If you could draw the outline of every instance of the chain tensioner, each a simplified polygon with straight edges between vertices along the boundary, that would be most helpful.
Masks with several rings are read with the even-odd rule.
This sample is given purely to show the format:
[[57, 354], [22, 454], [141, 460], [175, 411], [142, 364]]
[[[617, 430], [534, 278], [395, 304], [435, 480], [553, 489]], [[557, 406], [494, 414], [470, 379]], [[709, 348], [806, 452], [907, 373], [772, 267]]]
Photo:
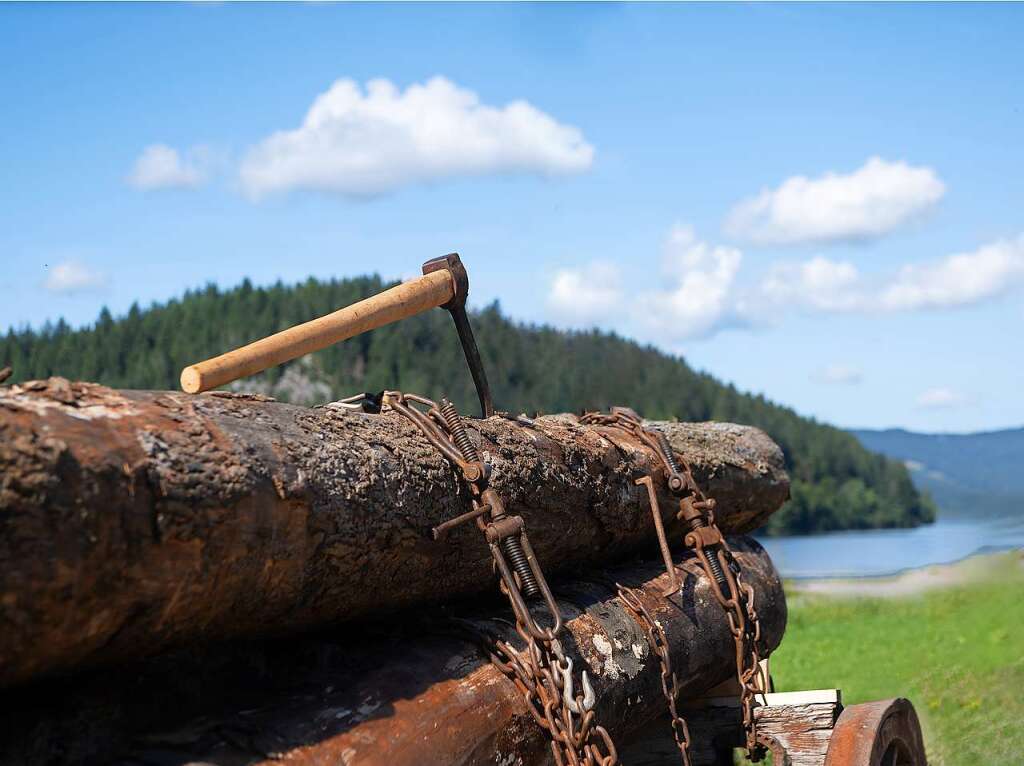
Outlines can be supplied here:
[[[713, 595], [725, 611], [735, 646], [737, 675], [747, 750], [751, 761], [763, 760], [766, 750], [757, 737], [754, 708], [757, 695], [763, 697], [769, 687], [759, 660], [760, 624], [754, 605], [754, 590], [742, 580], [741, 568], [715, 522], [714, 515], [715, 501], [705, 495], [695, 480], [688, 464], [678, 456], [662, 432], [646, 427], [637, 413], [629, 408], [615, 407], [608, 413], [588, 412], [580, 418], [581, 424], [614, 427], [636, 438], [655, 452], [665, 472], [668, 490], [678, 501], [677, 519], [683, 524], [684, 544], [694, 552], [702, 569], [707, 574]], [[685, 725], [676, 713], [675, 700], [678, 690], [664, 646], [664, 634], [632, 593], [620, 586], [620, 599], [643, 623], [652, 646], [662, 662], [663, 689], [668, 700], [673, 729], [683, 763], [688, 764], [688, 736]], [[668, 542], [652, 473], [634, 482], [646, 487], [659, 545], [670, 581], [666, 596], [679, 591], [680, 583]], [[671, 685], [666, 680], [666, 676], [671, 676]]]
[[[501, 498], [490, 486], [491, 467], [480, 455], [454, 405], [444, 398], [439, 404], [422, 396], [387, 390], [378, 395], [360, 394], [338, 402], [339, 406], [376, 413], [387, 407], [410, 421], [444, 457], [457, 467], [471, 495], [472, 509], [433, 528], [434, 539], [443, 539], [452, 528], [473, 520], [484, 534], [500, 579], [500, 588], [509, 600], [516, 620], [516, 631], [525, 646], [521, 650], [500, 639], [484, 636], [464, 620], [461, 624], [485, 647], [492, 663], [516, 685], [536, 722], [549, 734], [553, 759], [557, 766], [617, 766], [619, 762], [615, 746], [608, 732], [594, 721], [595, 694], [586, 671], [581, 672], [578, 686], [575, 681], [572, 659], [565, 654], [557, 637], [563, 626], [562, 617], [526, 534], [522, 518], [507, 514]], [[526, 600], [541, 598], [553, 621], [549, 627], [541, 626], [531, 614]]]

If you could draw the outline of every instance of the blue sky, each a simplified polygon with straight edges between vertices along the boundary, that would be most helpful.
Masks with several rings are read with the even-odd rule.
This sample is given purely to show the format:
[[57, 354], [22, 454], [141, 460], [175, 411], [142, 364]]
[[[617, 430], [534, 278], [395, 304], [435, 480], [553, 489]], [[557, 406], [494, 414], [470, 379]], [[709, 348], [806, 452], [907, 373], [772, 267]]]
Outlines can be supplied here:
[[599, 325], [683, 355], [698, 368], [836, 425], [966, 431], [1024, 424], [1021, 327], [1024, 322], [1024, 7], [1013, 5], [190, 5], [0, 5], [0, 73], [4, 118], [0, 132], [1, 328], [65, 318], [74, 325], [90, 323], [104, 304], [117, 313], [213, 281], [229, 287], [247, 276], [260, 283], [378, 272], [387, 277], [411, 276], [428, 257], [458, 249], [471, 269], [473, 303], [499, 301], [514, 318], [573, 327]]

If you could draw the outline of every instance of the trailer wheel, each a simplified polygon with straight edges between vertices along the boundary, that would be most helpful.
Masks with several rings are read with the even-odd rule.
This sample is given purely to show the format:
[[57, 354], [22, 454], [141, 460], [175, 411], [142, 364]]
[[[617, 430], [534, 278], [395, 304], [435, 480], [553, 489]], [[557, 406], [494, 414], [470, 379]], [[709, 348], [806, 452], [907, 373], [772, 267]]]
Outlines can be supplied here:
[[904, 697], [849, 706], [844, 709], [837, 720], [829, 744], [824, 766], [927, 766], [927, 762], [920, 725], [912, 704]]

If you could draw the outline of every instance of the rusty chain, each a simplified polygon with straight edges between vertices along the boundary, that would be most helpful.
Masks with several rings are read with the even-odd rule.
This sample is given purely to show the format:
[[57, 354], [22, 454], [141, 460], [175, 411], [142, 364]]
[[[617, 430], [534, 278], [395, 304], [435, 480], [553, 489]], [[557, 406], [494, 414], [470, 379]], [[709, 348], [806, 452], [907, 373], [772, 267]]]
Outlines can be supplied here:
[[686, 721], [677, 713], [677, 702], [679, 691], [678, 679], [672, 668], [667, 638], [662, 626], [650, 613], [635, 590], [616, 582], [619, 599], [644, 630], [649, 644], [659, 660], [661, 668], [661, 680], [662, 690], [667, 702], [673, 734], [683, 766], [690, 766], [690, 735]]
[[490, 659], [516, 686], [533, 718], [549, 736], [553, 760], [559, 766], [618, 766], [619, 762], [615, 745], [607, 731], [594, 723], [594, 707], [596, 697], [585, 670], [582, 674], [582, 694], [575, 689], [572, 660], [565, 655], [558, 640], [538, 641], [524, 629], [518, 618], [516, 628], [526, 647], [520, 650], [497, 638], [491, 644]]
[[[555, 766], [620, 766], [615, 745], [607, 731], [595, 722], [596, 695], [584, 670], [577, 686], [571, 657], [567, 657], [557, 637], [563, 626], [561, 614], [529, 542], [521, 517], [507, 515], [501, 497], [489, 486], [491, 467], [478, 453], [455, 406], [445, 398], [439, 403], [417, 395], [387, 390], [380, 394], [359, 394], [334, 404], [375, 413], [389, 408], [409, 420], [460, 473], [461, 478], [470, 493], [472, 510], [433, 528], [434, 539], [442, 539], [453, 527], [474, 520], [490, 548], [501, 591], [508, 597], [516, 620], [515, 630], [525, 645], [521, 650], [498, 638], [482, 636], [478, 630], [471, 630], [486, 648], [491, 662], [515, 684], [534, 720], [548, 734]], [[551, 619], [551, 626], [542, 626], [530, 612], [527, 599], [542, 599]]]
[[[714, 520], [715, 501], [705, 495], [695, 480], [687, 462], [675, 452], [662, 432], [644, 426], [641, 418], [632, 409], [615, 407], [609, 413], [589, 412], [580, 417], [580, 424], [614, 427], [636, 438], [654, 451], [666, 472], [668, 489], [680, 502], [677, 518], [684, 526], [684, 544], [695, 552], [699, 564], [707, 576], [713, 595], [726, 613], [735, 648], [735, 659], [746, 748], [750, 761], [761, 762], [766, 752], [757, 735], [754, 709], [758, 695], [763, 698], [769, 687], [760, 662], [761, 633], [753, 589], [743, 581], [741, 568]], [[678, 686], [672, 673], [663, 631], [643, 607], [634, 593], [620, 586], [619, 598], [638, 618], [647, 633], [649, 642], [662, 663], [662, 682], [682, 763], [688, 766], [688, 734], [685, 723], [676, 713]], [[665, 533], [660, 509], [652, 478], [650, 474], [635, 482], [646, 486], [660, 548], [672, 584], [667, 593], [678, 591], [680, 585]]]

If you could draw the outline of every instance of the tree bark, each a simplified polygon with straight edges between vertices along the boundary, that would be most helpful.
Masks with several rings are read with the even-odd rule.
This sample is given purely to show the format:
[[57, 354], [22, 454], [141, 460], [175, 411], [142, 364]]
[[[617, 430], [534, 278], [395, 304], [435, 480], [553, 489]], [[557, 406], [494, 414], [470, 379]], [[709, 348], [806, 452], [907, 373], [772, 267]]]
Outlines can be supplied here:
[[[0, 389], [0, 677], [0, 686], [83, 665], [124, 660], [191, 643], [292, 632], [318, 625], [494, 591], [489, 553], [477, 528], [468, 523], [439, 543], [431, 539], [431, 527], [468, 510], [468, 498], [451, 467], [410, 424], [394, 413], [376, 415], [292, 406], [253, 396], [124, 391], [56, 378]], [[633, 482], [656, 465], [650, 451], [614, 430], [580, 426], [572, 416], [548, 416], [528, 427], [500, 417], [470, 422], [470, 433], [494, 466], [492, 482], [511, 512], [522, 516], [542, 566], [550, 577], [657, 549], [645, 491]], [[660, 424], [676, 448], [692, 463], [697, 480], [719, 503], [716, 515], [725, 532], [745, 532], [756, 527], [788, 498], [788, 482], [780, 449], [761, 431], [733, 424]], [[665, 495], [662, 510], [671, 517], [674, 505]]]
[[[316, 637], [225, 647], [204, 655], [149, 660], [115, 675], [101, 670], [79, 679], [44, 682], [8, 696], [0, 710], [11, 734], [0, 743], [0, 762], [50, 764], [85, 763], [242, 765], [285, 762], [293, 766], [398, 766], [550, 763], [548, 741], [512, 683], [483, 657], [482, 649], [450, 620], [433, 610], [409, 614], [385, 627], [344, 627]], [[735, 675], [734, 646], [725, 614], [710, 592], [708, 581], [688, 553], [677, 553], [684, 586], [668, 598], [661, 595], [669, 581], [659, 560], [594, 571], [589, 579], [562, 583], [557, 596], [567, 623], [560, 640], [577, 673], [586, 669], [597, 693], [596, 718], [622, 746], [655, 716], [668, 728], [660, 665], [641, 627], [615, 597], [615, 581], [643, 590], [640, 597], [665, 631], [673, 668], [681, 684], [680, 704]], [[754, 588], [765, 654], [779, 645], [785, 629], [786, 608], [781, 581], [764, 550], [752, 539], [731, 538], [746, 581]], [[521, 644], [509, 628], [507, 607], [492, 611], [455, 612], [480, 630]]]

